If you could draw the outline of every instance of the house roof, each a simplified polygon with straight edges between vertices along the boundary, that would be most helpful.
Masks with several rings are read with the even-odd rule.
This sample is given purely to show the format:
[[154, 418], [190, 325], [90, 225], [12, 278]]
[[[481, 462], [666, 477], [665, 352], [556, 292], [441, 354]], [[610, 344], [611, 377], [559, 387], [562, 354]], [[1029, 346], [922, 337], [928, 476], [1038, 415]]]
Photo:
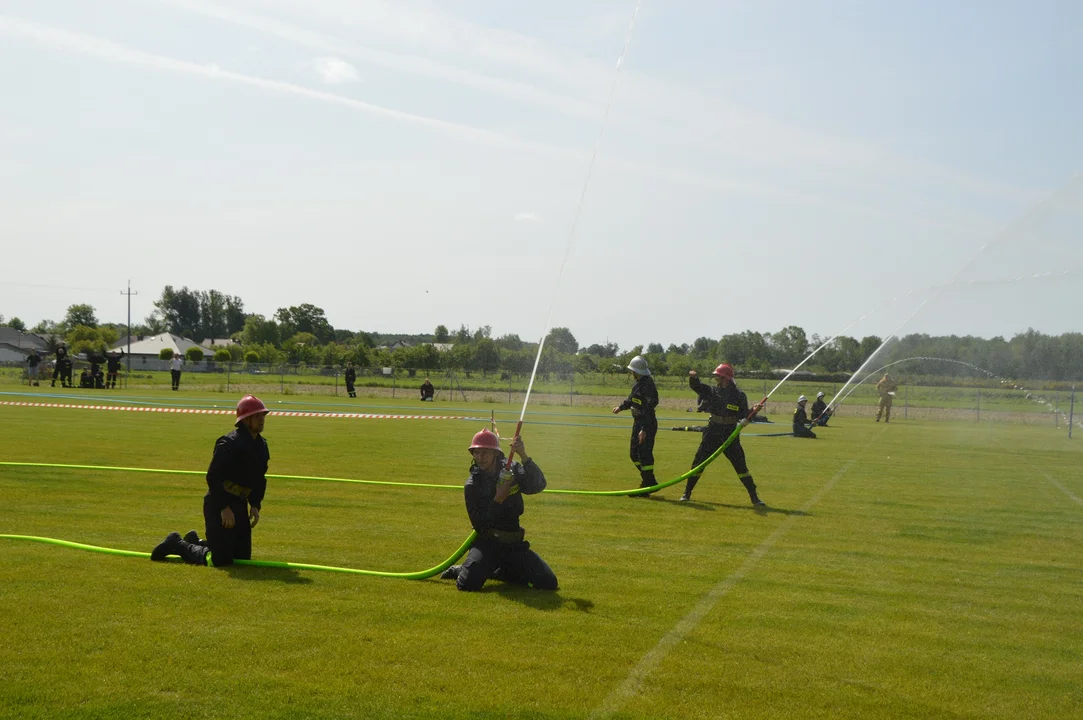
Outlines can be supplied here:
[[46, 341], [39, 336], [31, 333], [25, 333], [8, 326], [0, 326], [0, 343], [5, 343], [15, 348], [21, 348], [28, 351], [32, 347], [38, 348], [39, 352], [46, 348]]
[[[168, 348], [172, 350], [174, 354], [184, 355], [191, 346], [200, 347], [204, 357], [213, 357], [214, 354], [212, 350], [200, 346], [192, 340], [168, 333], [162, 333], [157, 335], [143, 336], [133, 336], [130, 351], [131, 356], [140, 355], [159, 357], [162, 350]], [[113, 349], [124, 349], [127, 353], [127, 345], [128, 339], [124, 338], [113, 345]]]
[[204, 348], [221, 347], [225, 347], [230, 345], [239, 344], [231, 338], [206, 338], [200, 343]]

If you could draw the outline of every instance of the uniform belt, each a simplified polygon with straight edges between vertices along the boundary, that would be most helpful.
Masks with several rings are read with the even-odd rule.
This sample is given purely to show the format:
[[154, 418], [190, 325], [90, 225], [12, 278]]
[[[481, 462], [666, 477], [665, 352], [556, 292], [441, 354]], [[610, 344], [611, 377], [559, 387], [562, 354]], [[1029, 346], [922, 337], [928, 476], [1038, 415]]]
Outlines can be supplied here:
[[719, 415], [711, 414], [709, 421], [711, 424], [728, 425], [737, 425], [738, 420], [736, 415]]
[[525, 530], [522, 528], [512, 531], [506, 531], [494, 529], [487, 531], [486, 535], [489, 539], [493, 539], [502, 543], [514, 543], [523, 542], [525, 535]]
[[223, 482], [223, 488], [229, 493], [233, 495], [247, 499], [253, 490], [247, 487], [242, 486], [228, 480]]

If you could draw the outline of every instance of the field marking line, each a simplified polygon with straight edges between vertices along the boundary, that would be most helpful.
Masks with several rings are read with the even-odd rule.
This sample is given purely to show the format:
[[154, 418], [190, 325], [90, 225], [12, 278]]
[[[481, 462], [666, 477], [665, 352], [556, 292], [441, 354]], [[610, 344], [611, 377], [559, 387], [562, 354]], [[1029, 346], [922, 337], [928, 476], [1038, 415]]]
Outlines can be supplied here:
[[1050, 475], [1050, 474], [1043, 472], [1043, 474], [1047, 480], [1073, 501], [1083, 507], [1083, 501]]
[[[755, 548], [738, 569], [711, 588], [690, 611], [669, 631], [662, 637], [655, 647], [646, 653], [621, 684], [610, 693], [589, 717], [594, 719], [616, 713], [629, 699], [638, 694], [643, 682], [657, 667], [668, 653], [696, 628], [722, 597], [754, 569], [759, 562], [789, 530], [797, 521], [799, 514], [787, 515], [780, 525], [759, 545]], [[799, 513], [806, 513], [835, 485], [856, 461], [853, 457], [799, 509]]]
[[[0, 406], [39, 407], [50, 408], [138, 412], [193, 414], [206, 415], [235, 415], [235, 410], [225, 409], [179, 408], [171, 407], [92, 405], [21, 401], [0, 401]], [[485, 421], [487, 418], [464, 416], [382, 414], [341, 413], [277, 410], [269, 410], [267, 414], [275, 416], [364, 419], [397, 419]]]

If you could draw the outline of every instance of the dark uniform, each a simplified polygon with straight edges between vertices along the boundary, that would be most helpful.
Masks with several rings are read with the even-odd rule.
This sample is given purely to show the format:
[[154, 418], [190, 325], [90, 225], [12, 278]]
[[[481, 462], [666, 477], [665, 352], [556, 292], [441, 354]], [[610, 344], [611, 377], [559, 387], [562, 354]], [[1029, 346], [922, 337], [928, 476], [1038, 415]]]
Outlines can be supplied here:
[[[66, 353], [63, 357], [58, 357], [57, 363], [57, 367], [63, 387], [71, 388], [74, 387], [73, 374], [73, 362]], [[57, 370], [54, 370], [54, 379], [56, 374]]]
[[345, 383], [348, 396], [356, 399], [355, 386], [356, 373], [353, 367], [347, 367], [344, 376]]
[[524, 509], [523, 495], [540, 493], [546, 486], [546, 480], [540, 468], [532, 459], [523, 464], [514, 461], [511, 468], [515, 482], [508, 497], [501, 504], [495, 501], [497, 484], [505, 464], [504, 454], [498, 452], [498, 461], [494, 470], [485, 473], [474, 463], [464, 487], [465, 502], [470, 521], [478, 535], [456, 577], [457, 589], [465, 591], [479, 590], [488, 578], [531, 586], [538, 589], [556, 590], [557, 578], [549, 566], [529, 546], [519, 521]]
[[820, 397], [818, 397], [811, 407], [811, 415], [813, 423], [820, 426], [826, 426], [829, 418], [829, 413], [827, 413], [827, 403]]
[[794, 437], [814, 438], [818, 437], [808, 427], [808, 419], [805, 408], [802, 404], [798, 404], [794, 412], [792, 426]]
[[[203, 504], [206, 534], [206, 540], [202, 540], [192, 531], [182, 539], [174, 532], [152, 552], [152, 560], [164, 560], [168, 554], [178, 554], [186, 563], [198, 565], [228, 566], [238, 559], [251, 559], [251, 529], [248, 505], [260, 510], [266, 487], [266, 474], [269, 462], [269, 450], [265, 440], [261, 435], [254, 437], [243, 424], [217, 440], [206, 478], [208, 489]], [[227, 507], [232, 510], [236, 522], [233, 528], [223, 528], [221, 512]]]
[[111, 352], [106, 359], [107, 366], [106, 388], [115, 388], [118, 375], [120, 370], [121, 360], [125, 355], [123, 349], [118, 356], [115, 351]]
[[[654, 462], [653, 449], [658, 429], [656, 410], [659, 400], [656, 384], [650, 375], [641, 375], [635, 382], [627, 399], [618, 406], [619, 411], [631, 410], [633, 421], [630, 443], [630, 459], [641, 474], [641, 487], [658, 485], [654, 475]], [[645, 436], [643, 443], [639, 442], [639, 432], [644, 430]]]
[[68, 350], [63, 344], [56, 349], [56, 358], [51, 386], [55, 386], [58, 375], [61, 380], [63, 387], [70, 387], [72, 379], [71, 376], [71, 362], [68, 356]]
[[420, 397], [421, 401], [430, 401], [433, 399], [435, 391], [434, 387], [430, 381], [427, 378], [420, 387]]
[[[703, 402], [704, 409], [712, 415], [692, 464], [695, 468], [714, 453], [734, 431], [740, 421], [748, 416], [749, 410], [747, 397], [732, 381], [725, 387], [709, 386], [701, 382], [697, 376], [689, 376], [689, 384]], [[745, 455], [738, 436], [723, 453], [731, 463], [754, 505], [762, 504], [758, 497], [755, 484], [746, 464]], [[688, 478], [685, 491], [681, 499], [688, 500], [700, 476], [694, 475]]]
[[[251, 528], [249, 522], [248, 505], [260, 510], [266, 489], [266, 474], [269, 463], [269, 448], [262, 435], [254, 437], [242, 426], [217, 439], [206, 479], [209, 491], [204, 498], [204, 514], [208, 547], [215, 566], [229, 565], [236, 559], [251, 559]], [[234, 528], [223, 528], [220, 513], [227, 507], [232, 509], [236, 522]]]

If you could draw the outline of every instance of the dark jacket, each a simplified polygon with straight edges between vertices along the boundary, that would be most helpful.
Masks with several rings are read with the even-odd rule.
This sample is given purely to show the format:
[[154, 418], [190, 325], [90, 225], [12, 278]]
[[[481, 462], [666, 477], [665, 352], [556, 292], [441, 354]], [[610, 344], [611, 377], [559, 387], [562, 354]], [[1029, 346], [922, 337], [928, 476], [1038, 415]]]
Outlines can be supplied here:
[[496, 487], [505, 464], [505, 456], [499, 452], [497, 469], [485, 473], [475, 464], [471, 465], [470, 474], [464, 486], [465, 503], [471, 524], [481, 538], [490, 536], [492, 530], [505, 531], [515, 531], [519, 529], [519, 518], [524, 510], [523, 495], [540, 493], [546, 486], [546, 480], [541, 470], [532, 459], [523, 464], [513, 462], [511, 470], [515, 479], [511, 492], [502, 504], [495, 502]]
[[88, 351], [86, 354], [86, 359], [91, 365], [91, 374], [96, 375], [101, 364], [105, 363], [107, 359], [106, 356], [96, 351], [92, 352]]
[[827, 408], [827, 403], [822, 400], [819, 397], [813, 404], [811, 408], [811, 417], [814, 419], [818, 419], [822, 417]]
[[658, 392], [653, 378], [649, 376], [641, 376], [634, 384], [627, 399], [618, 407], [622, 411], [630, 409], [633, 417], [642, 422], [656, 422], [655, 410], [659, 402]]
[[108, 373], [112, 374], [119, 373], [121, 365], [121, 360], [125, 354], [123, 350], [121, 350], [119, 355], [115, 355], [111, 354], [106, 357], [107, 369]]
[[692, 390], [696, 392], [700, 399], [700, 409], [711, 414], [711, 425], [732, 430], [740, 420], [747, 418], [749, 411], [748, 401], [746, 396], [732, 381], [725, 387], [704, 384], [697, 376], [689, 376], [689, 384]]
[[356, 373], [354, 368], [347, 368], [344, 375], [345, 382], [348, 384], [354, 384], [356, 377]]
[[792, 425], [793, 429], [796, 434], [807, 432], [807, 425], [809, 422], [804, 406], [798, 405], [794, 411]]
[[220, 511], [230, 505], [237, 497], [245, 498], [252, 507], [260, 509], [266, 488], [266, 474], [269, 463], [269, 451], [266, 441], [262, 436], [253, 437], [245, 427], [239, 427], [217, 439], [207, 475], [208, 495], [216, 509]]

